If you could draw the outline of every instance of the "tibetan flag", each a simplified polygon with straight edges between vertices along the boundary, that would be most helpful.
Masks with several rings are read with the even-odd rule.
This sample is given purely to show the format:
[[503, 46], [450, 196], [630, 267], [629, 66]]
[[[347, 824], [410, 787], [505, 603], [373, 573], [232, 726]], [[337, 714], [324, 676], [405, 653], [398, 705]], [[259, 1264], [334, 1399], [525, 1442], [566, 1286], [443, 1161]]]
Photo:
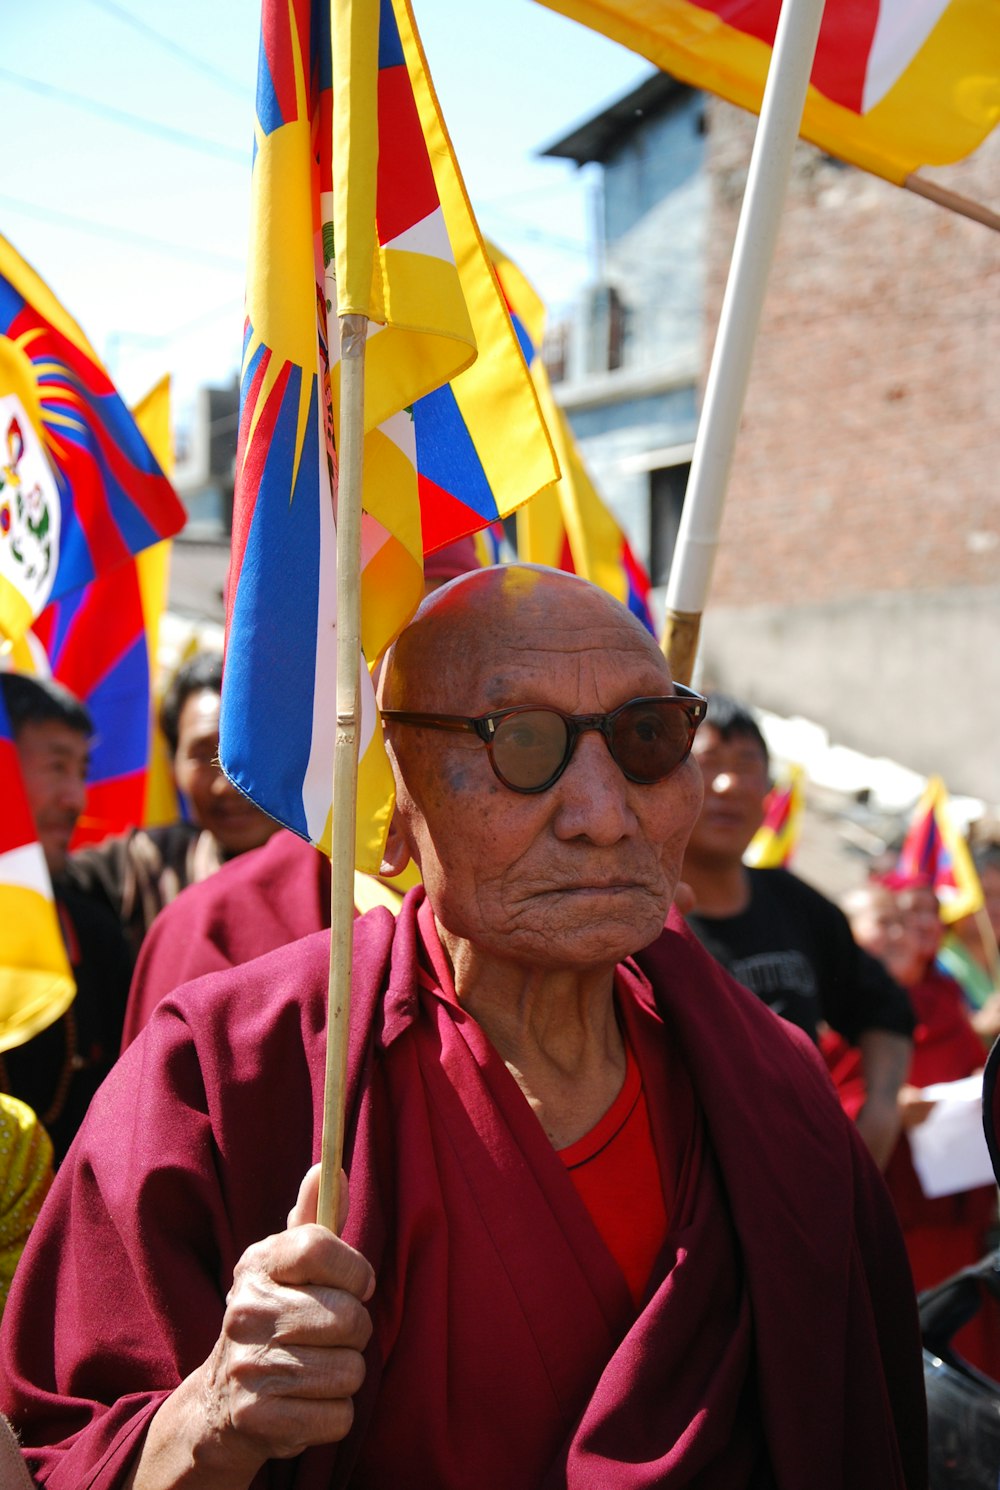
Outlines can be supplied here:
[[613, 595], [643, 621], [650, 631], [654, 630], [649, 608], [650, 581], [641, 563], [635, 558], [626, 537], [596, 491], [585, 468], [567, 418], [555, 400], [540, 351], [545, 327], [544, 306], [521, 271], [495, 247], [491, 247], [492, 260], [516, 331], [531, 373], [561, 468], [561, 479], [518, 510], [516, 517], [518, 556], [525, 561], [543, 564], [581, 575]]
[[62, 937], [48, 871], [22, 782], [20, 764], [4, 703], [0, 692], [0, 770], [2, 774], [4, 811], [0, 814], [0, 1052], [22, 1044], [47, 1027], [67, 1009], [75, 996], [75, 985]]
[[12, 640], [23, 634], [46, 605], [87, 584], [184, 526], [185, 512], [134, 421], [83, 334], [43, 282], [6, 241], [0, 237], [0, 639]]
[[924, 792], [916, 806], [901, 849], [896, 868], [898, 873], [909, 878], [923, 876], [930, 879], [938, 898], [942, 920], [949, 923], [975, 913], [983, 904], [982, 888], [966, 842], [954, 826], [950, 813], [948, 794], [941, 778], [933, 777], [928, 782]]
[[[170, 543], [164, 540], [47, 606], [28, 633], [13, 644], [11, 662], [16, 670], [52, 676], [85, 703], [95, 726], [88, 772], [87, 802], [73, 839], [74, 849], [137, 826], [172, 820], [168, 798], [151, 801], [150, 761], [154, 751], [153, 698], [160, 621], [165, 603]], [[136, 419], [162, 466], [169, 464], [169, 379], [165, 379], [135, 408]]]
[[751, 841], [744, 855], [745, 864], [757, 868], [773, 868], [786, 867], [790, 864], [800, 837], [804, 810], [803, 772], [800, 766], [792, 764], [786, 781], [773, 787], [765, 800], [763, 822]]
[[[919, 167], [954, 162], [973, 152], [1000, 119], [1000, 18], [995, 0], [827, 0], [800, 131], [803, 137], [829, 153], [898, 184]], [[753, 112], [759, 112], [780, 8], [778, 0], [555, 0], [539, 2], [614, 39], [689, 85], [710, 91]]]
[[[423, 556], [500, 518], [559, 475], [533, 388], [475, 224], [432, 90], [407, 0], [263, 1], [252, 189], [251, 233], [220, 752], [227, 775], [263, 809], [305, 838], [330, 849], [335, 696], [337, 422], [339, 418], [339, 312], [368, 315], [362, 544], [362, 647], [372, 664], [403, 627], [423, 595]], [[377, 870], [393, 797], [370, 681], [362, 666], [357, 867]]]

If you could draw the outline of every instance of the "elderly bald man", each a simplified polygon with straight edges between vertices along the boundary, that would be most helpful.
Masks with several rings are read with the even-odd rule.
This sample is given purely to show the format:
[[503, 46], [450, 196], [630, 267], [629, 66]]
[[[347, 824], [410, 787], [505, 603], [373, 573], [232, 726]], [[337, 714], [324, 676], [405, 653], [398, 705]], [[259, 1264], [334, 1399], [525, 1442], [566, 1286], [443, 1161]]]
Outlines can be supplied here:
[[521, 566], [460, 578], [428, 599], [385, 670], [383, 708], [399, 793], [387, 867], [416, 858], [424, 881], [394, 917], [379, 908], [356, 923], [346, 1149], [351, 1195], [340, 1238], [314, 1224], [315, 1162], [319, 1149], [328, 937], [323, 933], [175, 992], [106, 1082], [46, 1213], [5, 1319], [2, 1406], [22, 1435], [28, 1464], [50, 1490], [183, 1487], [189, 1490], [327, 1490], [341, 1486], [457, 1490], [698, 1486], [718, 1490], [915, 1490], [925, 1482], [920, 1356], [905, 1257], [883, 1186], [808, 1044], [726, 976], [667, 913], [701, 789], [688, 753], [703, 703], [673, 683], [656, 645], [619, 604], [579, 579]]

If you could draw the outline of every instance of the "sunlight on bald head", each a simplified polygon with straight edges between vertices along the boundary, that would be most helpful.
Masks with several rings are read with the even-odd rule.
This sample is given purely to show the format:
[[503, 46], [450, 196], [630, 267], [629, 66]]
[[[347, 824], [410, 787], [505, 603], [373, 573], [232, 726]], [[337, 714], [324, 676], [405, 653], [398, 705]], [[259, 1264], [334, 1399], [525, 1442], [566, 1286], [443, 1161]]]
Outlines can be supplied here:
[[533, 565], [506, 565], [474, 571], [451, 582], [426, 599], [389, 654], [381, 682], [383, 707], [479, 713], [511, 700], [504, 697], [508, 669], [527, 656], [564, 655], [604, 648], [648, 659], [662, 673], [664, 690], [669, 691], [671, 674], [653, 637], [625, 607], [588, 581], [561, 571]]

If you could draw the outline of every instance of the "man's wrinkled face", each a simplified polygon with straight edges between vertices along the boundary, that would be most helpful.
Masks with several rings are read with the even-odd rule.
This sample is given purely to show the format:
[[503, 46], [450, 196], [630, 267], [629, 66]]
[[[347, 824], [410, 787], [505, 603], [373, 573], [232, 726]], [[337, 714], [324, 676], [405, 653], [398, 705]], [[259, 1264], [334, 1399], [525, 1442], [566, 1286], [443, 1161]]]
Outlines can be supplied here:
[[226, 780], [218, 762], [220, 697], [213, 689], [201, 689], [189, 695], [181, 708], [178, 723], [178, 747], [174, 762], [174, 773], [178, 788], [188, 800], [196, 822], [215, 836], [225, 853], [235, 855], [264, 844], [278, 825], [258, 809]]
[[86, 779], [89, 757], [89, 742], [86, 735], [56, 720], [25, 722], [17, 731], [16, 742], [26, 793], [50, 874], [57, 877], [64, 869], [70, 840], [86, 801]]
[[765, 798], [770, 786], [766, 761], [757, 741], [751, 736], [734, 732], [726, 739], [711, 723], [704, 723], [698, 731], [692, 753], [703, 779], [704, 799], [701, 813], [691, 835], [689, 851], [692, 856], [716, 861], [722, 866], [740, 860], [763, 819]]
[[[549, 969], [608, 966], [651, 942], [662, 929], [700, 798], [699, 774], [690, 759], [660, 784], [640, 785], [627, 781], [599, 732], [584, 733], [562, 777], [550, 788], [533, 796], [512, 791], [494, 776], [485, 746], [476, 737], [396, 725], [388, 730], [399, 782], [397, 809], [438, 921], [446, 931], [494, 957]], [[659, 652], [600, 605], [578, 617], [570, 606], [557, 624], [513, 633], [504, 645], [495, 636], [442, 662], [436, 676], [430, 669], [418, 688], [407, 686], [405, 707], [475, 716], [517, 704], [548, 705], [571, 714], [604, 713], [636, 697], [672, 693], [670, 675]]]

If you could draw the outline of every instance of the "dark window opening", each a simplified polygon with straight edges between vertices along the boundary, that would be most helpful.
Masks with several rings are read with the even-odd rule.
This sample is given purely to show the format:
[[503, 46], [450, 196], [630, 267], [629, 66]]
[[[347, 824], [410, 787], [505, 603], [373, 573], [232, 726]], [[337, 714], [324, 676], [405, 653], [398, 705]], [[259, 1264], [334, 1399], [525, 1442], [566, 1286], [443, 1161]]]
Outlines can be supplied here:
[[650, 471], [650, 577], [654, 587], [667, 584], [677, 539], [690, 467], [690, 462], [678, 464]]

